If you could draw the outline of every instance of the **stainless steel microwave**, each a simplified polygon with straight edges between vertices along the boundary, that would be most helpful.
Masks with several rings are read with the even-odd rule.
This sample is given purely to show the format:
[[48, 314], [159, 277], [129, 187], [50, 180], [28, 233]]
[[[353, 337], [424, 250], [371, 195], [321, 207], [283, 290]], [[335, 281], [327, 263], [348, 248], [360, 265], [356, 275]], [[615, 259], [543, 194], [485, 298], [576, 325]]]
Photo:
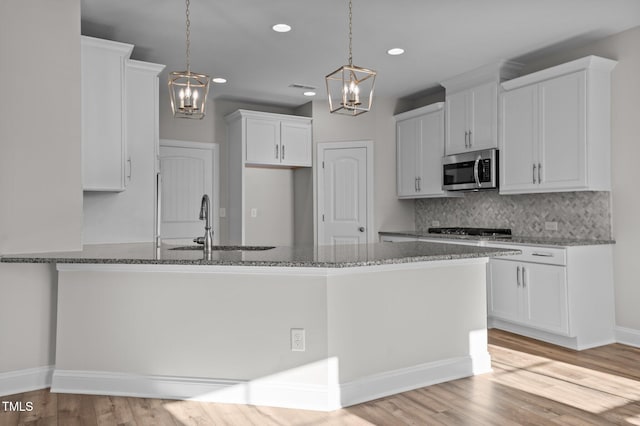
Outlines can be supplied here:
[[498, 188], [498, 149], [490, 149], [445, 156], [443, 159], [443, 189], [452, 191], [459, 190], [463, 190], [472, 191]]

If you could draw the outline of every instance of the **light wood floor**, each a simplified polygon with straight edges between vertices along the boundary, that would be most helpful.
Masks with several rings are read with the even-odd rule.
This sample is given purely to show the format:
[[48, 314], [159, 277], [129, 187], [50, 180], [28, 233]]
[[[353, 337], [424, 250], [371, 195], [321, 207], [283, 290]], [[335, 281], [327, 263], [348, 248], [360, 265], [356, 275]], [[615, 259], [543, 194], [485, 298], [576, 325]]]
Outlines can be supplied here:
[[640, 425], [640, 349], [618, 344], [577, 352], [492, 329], [489, 336], [494, 372], [487, 374], [419, 389], [329, 413], [239, 405], [119, 397], [54, 394], [44, 390], [4, 397], [0, 401], [32, 401], [34, 411], [24, 413], [4, 412], [0, 404], [0, 426], [29, 425], [87, 426], [94, 425], [233, 425], [296, 425], [305, 426], [328, 425], [547, 425], [605, 425], [609, 424]]

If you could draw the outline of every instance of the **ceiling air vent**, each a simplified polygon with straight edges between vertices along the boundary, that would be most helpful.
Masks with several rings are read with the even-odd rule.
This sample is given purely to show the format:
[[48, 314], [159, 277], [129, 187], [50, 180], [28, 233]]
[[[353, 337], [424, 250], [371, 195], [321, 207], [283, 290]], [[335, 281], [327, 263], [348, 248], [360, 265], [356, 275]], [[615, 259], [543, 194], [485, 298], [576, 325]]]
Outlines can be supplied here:
[[292, 88], [308, 90], [315, 90], [316, 88], [316, 87], [308, 85], [293, 83], [295, 84], [290, 84], [288, 87]]

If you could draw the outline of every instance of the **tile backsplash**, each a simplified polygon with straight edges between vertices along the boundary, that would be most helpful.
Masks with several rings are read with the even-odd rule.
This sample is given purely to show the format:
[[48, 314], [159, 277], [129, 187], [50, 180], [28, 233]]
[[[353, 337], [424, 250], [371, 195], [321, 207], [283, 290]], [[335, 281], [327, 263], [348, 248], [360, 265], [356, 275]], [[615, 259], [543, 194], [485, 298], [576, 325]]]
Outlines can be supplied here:
[[[610, 192], [564, 192], [539, 194], [501, 195], [493, 191], [465, 193], [463, 198], [418, 199], [415, 204], [416, 230], [425, 232], [436, 220], [440, 226], [489, 227], [511, 228], [514, 235], [524, 236], [596, 239], [611, 239], [611, 209]], [[545, 222], [557, 222], [557, 231], [545, 230]]]

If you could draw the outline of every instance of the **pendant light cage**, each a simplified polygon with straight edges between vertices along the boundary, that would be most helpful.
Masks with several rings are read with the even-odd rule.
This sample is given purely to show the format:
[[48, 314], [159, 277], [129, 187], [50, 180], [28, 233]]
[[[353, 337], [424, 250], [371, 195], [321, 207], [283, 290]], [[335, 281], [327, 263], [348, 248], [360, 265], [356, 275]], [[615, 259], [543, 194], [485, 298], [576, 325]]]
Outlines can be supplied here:
[[370, 111], [372, 106], [375, 83], [376, 71], [360, 67], [353, 65], [352, 52], [352, 1], [349, 1], [349, 53], [348, 64], [339, 68], [325, 77], [329, 104], [330, 113], [336, 113], [355, 116]]
[[168, 82], [172, 111], [175, 118], [202, 119], [205, 115], [206, 105], [210, 82], [209, 76], [204, 74], [192, 73], [190, 67], [190, 14], [189, 12], [190, 0], [186, 0], [186, 71], [171, 72], [169, 76]]

